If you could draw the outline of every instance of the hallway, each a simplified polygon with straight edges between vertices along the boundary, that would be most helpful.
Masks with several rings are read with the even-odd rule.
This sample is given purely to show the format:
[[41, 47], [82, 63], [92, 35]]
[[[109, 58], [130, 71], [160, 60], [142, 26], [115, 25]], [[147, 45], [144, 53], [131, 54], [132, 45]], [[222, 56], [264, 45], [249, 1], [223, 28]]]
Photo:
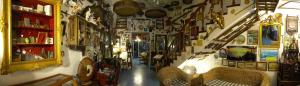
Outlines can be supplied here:
[[157, 78], [156, 77], [156, 73], [148, 68], [146, 65], [134, 65], [133, 69], [129, 70], [122, 70], [120, 75], [119, 82], [118, 86], [159, 86], [159, 82]]

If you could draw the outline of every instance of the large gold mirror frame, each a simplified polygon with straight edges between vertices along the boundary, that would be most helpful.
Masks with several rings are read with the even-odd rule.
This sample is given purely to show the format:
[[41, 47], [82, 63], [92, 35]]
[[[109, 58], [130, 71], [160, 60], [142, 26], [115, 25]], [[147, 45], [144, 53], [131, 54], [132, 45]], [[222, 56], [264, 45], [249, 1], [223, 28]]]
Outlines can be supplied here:
[[[3, 6], [4, 24], [7, 24], [3, 31], [4, 33], [3, 42], [4, 40], [4, 54], [3, 58], [1, 58], [3, 61], [0, 66], [0, 71], [1, 75], [22, 70], [28, 70], [33, 71], [31, 70], [36, 70], [44, 68], [51, 66], [57, 66], [62, 64], [61, 51], [61, 39], [62, 39], [60, 34], [61, 32], [61, 23], [60, 25], [61, 19], [60, 14], [61, 8], [60, 1], [58, 0], [39, 0], [39, 1], [50, 4], [53, 6], [54, 24], [54, 29], [55, 27], [54, 34], [54, 58], [52, 59], [50, 59], [35, 61], [17, 62], [19, 63], [12, 62], [12, 39], [11, 35], [12, 31], [12, 12], [11, 14], [12, 6], [12, 1], [14, 0], [2, 0], [3, 2], [0, 6]], [[0, 23], [1, 25], [2, 27], [2, 23]], [[1, 8], [0, 10], [1, 12]]]

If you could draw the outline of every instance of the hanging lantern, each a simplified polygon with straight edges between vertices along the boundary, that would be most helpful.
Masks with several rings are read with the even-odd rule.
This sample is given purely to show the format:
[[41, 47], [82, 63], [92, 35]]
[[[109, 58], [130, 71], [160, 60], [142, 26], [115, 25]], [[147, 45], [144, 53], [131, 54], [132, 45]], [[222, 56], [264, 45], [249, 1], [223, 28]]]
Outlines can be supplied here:
[[132, 0], [122, 0], [120, 1], [119, 1], [115, 3], [114, 2], [114, 6], [113, 10], [117, 15], [122, 16], [130, 16], [135, 15], [139, 10], [140, 12], [140, 8], [138, 3]]

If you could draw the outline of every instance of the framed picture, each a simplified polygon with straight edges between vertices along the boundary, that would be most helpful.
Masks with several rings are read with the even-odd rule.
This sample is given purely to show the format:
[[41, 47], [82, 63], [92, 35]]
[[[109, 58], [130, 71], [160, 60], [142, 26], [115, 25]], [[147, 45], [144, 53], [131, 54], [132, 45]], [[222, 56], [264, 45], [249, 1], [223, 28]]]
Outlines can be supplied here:
[[228, 60], [226, 59], [222, 59], [222, 65], [224, 66], [228, 66]]
[[[75, 45], [79, 44], [77, 43], [78, 41], [77, 37], [78, 37], [77, 33], [78, 34], [77, 30], [78, 31], [76, 28], [77, 24], [76, 22], [68, 22], [67, 28], [68, 26], [67, 30], [67, 34], [68, 40], [67, 38], [68, 45]], [[69, 16], [69, 21], [76, 21], [76, 17], [75, 16], [71, 16], [70, 18]]]
[[37, 39], [37, 43], [41, 44], [45, 44], [45, 42], [48, 36], [48, 33], [46, 32], [39, 32], [38, 35]]
[[298, 16], [287, 16], [286, 19], [286, 30], [287, 34], [292, 35], [298, 32]]
[[219, 56], [222, 58], [227, 58], [227, 50], [225, 48], [221, 48], [219, 51]]
[[259, 41], [260, 43], [259, 44], [261, 48], [279, 48], [280, 44], [281, 32], [280, 33], [281, 29], [281, 24], [277, 23], [272, 23], [274, 24], [267, 22], [269, 23], [260, 23], [260, 30], [259, 35], [260, 41]]
[[256, 64], [256, 68], [257, 70], [266, 71], [267, 69], [267, 62], [257, 62]]
[[160, 18], [162, 19], [156, 19], [156, 29], [164, 29], [164, 19]]
[[279, 67], [278, 63], [276, 62], [269, 62], [268, 65], [268, 71], [277, 71]]
[[236, 67], [236, 61], [230, 60], [228, 60], [228, 66], [231, 67]]
[[230, 60], [245, 61], [256, 61], [256, 59], [257, 53], [256, 55], [257, 47], [255, 46], [227, 46], [227, 59]]
[[250, 45], [257, 45], [258, 43], [258, 31], [254, 30], [250, 30], [252, 31], [248, 31], [247, 34], [247, 44]]
[[256, 69], [256, 62], [245, 62], [244, 65], [245, 63], [245, 68], [248, 69]]
[[156, 35], [155, 38], [155, 48], [157, 52], [160, 51], [165, 51], [167, 46], [167, 35]]
[[116, 29], [127, 29], [127, 18], [118, 18], [116, 22]]
[[261, 53], [260, 57], [260, 61], [273, 62], [277, 62], [278, 56], [278, 50], [276, 49], [261, 49], [260, 55]]
[[245, 68], [245, 62], [243, 62], [239, 61], [238, 63], [237, 61], [237, 68]]

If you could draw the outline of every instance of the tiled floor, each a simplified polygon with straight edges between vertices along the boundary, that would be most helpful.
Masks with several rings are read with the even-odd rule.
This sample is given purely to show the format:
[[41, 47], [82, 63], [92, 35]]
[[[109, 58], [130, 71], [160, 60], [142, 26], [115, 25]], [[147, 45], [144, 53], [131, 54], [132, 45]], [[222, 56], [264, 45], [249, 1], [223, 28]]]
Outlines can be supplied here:
[[157, 78], [156, 77], [156, 72], [153, 71], [148, 68], [148, 66], [141, 64], [136, 64], [134, 61], [134, 65], [132, 69], [126, 69], [122, 70], [119, 78], [119, 82], [118, 86], [159, 86], [159, 82]]

